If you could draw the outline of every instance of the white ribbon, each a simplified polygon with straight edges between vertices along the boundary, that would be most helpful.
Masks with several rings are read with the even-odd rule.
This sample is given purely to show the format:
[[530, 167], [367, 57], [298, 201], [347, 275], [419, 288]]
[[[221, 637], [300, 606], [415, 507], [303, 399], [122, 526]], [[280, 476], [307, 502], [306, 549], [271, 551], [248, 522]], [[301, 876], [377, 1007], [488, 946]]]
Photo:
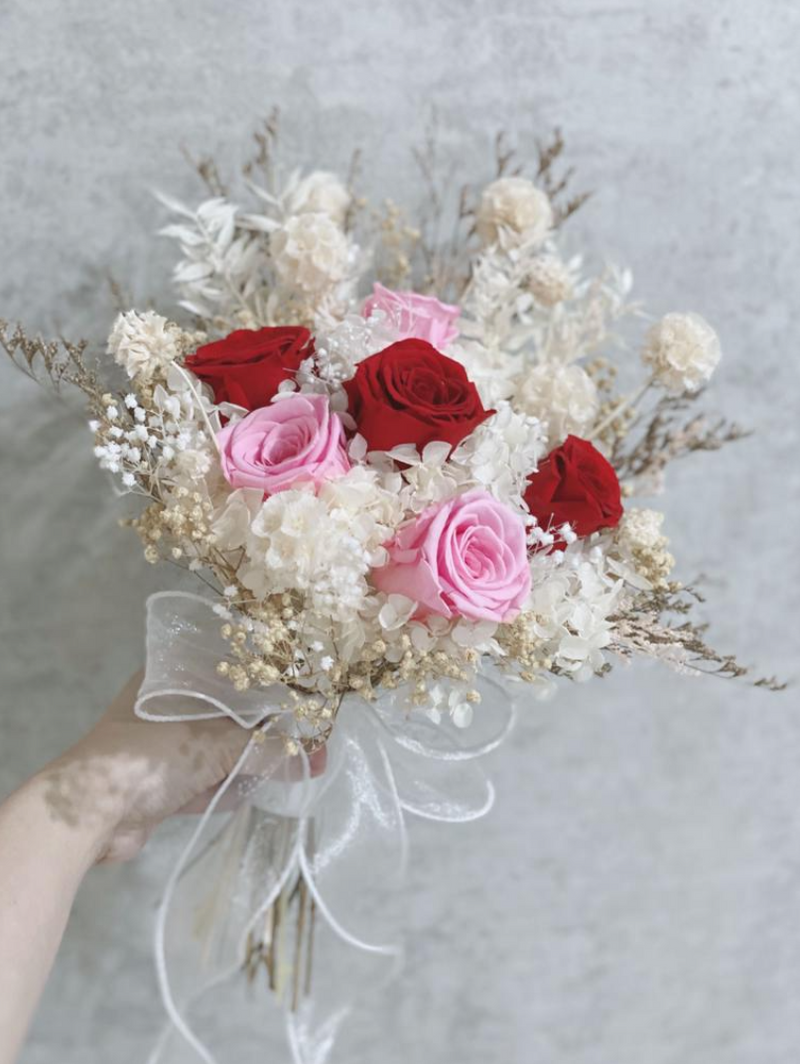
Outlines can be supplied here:
[[[510, 731], [515, 713], [507, 688], [483, 675], [476, 684], [482, 696], [469, 729], [457, 729], [447, 716], [436, 724], [422, 710], [408, 710], [391, 691], [372, 704], [354, 695], [345, 697], [327, 745], [327, 765], [321, 777], [311, 778], [306, 754], [279, 758], [265, 738], [292, 733], [293, 715], [280, 707], [288, 692], [282, 687], [237, 691], [215, 668], [229, 653], [210, 601], [183, 592], [161, 592], [148, 598], [146, 673], [134, 707], [138, 716], [151, 721], [204, 720], [226, 716], [254, 733], [234, 769], [218, 789], [172, 869], [156, 918], [155, 951], [158, 980], [169, 1023], [150, 1058], [150, 1064], [174, 1063], [175, 1034], [206, 1064], [221, 1064], [221, 1059], [190, 1025], [186, 1012], [198, 997], [242, 969], [249, 941], [287, 885], [302, 880], [316, 914], [315, 955], [310, 991], [283, 1011], [292, 1064], [326, 1064], [337, 1030], [359, 996], [396, 972], [402, 960], [401, 946], [386, 937], [387, 916], [403, 879], [407, 855], [405, 812], [441, 822], [463, 822], [483, 816], [493, 805], [494, 789], [474, 760], [497, 746]], [[266, 1013], [268, 993], [259, 988], [258, 1017]], [[234, 813], [217, 812], [232, 795], [237, 799]], [[332, 976], [326, 965], [339, 965]]]

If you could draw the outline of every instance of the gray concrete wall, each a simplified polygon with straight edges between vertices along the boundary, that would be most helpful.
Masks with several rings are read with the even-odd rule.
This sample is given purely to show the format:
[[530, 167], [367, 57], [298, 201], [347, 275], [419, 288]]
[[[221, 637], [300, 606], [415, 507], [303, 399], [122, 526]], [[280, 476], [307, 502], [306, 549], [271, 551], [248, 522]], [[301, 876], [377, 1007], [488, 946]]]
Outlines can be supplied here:
[[[147, 189], [193, 194], [179, 145], [238, 162], [251, 127], [275, 103], [284, 109], [288, 148], [314, 165], [343, 166], [355, 144], [364, 147], [367, 188], [412, 201], [420, 191], [408, 154], [433, 103], [440, 114], [445, 143], [470, 173], [488, 173], [490, 137], [500, 125], [521, 135], [563, 125], [581, 181], [598, 194], [572, 226], [575, 242], [632, 265], [639, 295], [656, 310], [696, 308], [719, 328], [726, 356], [710, 396], [713, 405], [756, 429], [755, 438], [672, 470], [667, 520], [683, 577], [707, 573], [710, 602], [701, 609], [717, 645], [797, 680], [798, 591], [798, 278], [800, 274], [800, 6], [787, 0], [352, 0], [346, 5], [313, 0], [160, 0], [0, 0], [0, 312], [39, 328], [103, 339], [112, 314], [103, 272], [111, 268], [136, 298], [169, 306], [169, 249], [151, 235], [162, 218]], [[639, 666], [526, 711], [516, 739], [494, 757], [499, 801], [488, 821], [450, 830], [424, 823], [414, 825], [409, 960], [403, 979], [347, 1031], [337, 1060], [439, 1064], [792, 1064], [800, 1051], [800, 862], [800, 720], [797, 692], [772, 697], [729, 682], [680, 680], [657, 668]], [[116, 503], [96, 470], [79, 413], [0, 365], [0, 453], [2, 457], [0, 794], [80, 734], [140, 659], [143, 600], [159, 581], [128, 534], [115, 531]], [[153, 910], [180, 827], [169, 826], [134, 866], [94, 871], [80, 897], [22, 1064], [102, 1064], [141, 1060], [160, 1015], [147, 942]], [[243, 1031], [236, 1060], [266, 1060]], [[484, 889], [488, 867], [504, 869], [496, 891]]]

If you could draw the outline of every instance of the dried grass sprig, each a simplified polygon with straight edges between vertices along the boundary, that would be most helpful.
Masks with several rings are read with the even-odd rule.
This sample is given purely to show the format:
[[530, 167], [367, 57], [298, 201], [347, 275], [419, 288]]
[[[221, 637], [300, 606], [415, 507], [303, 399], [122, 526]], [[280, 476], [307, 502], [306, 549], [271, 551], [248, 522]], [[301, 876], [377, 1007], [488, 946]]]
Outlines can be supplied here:
[[222, 180], [216, 160], [210, 155], [205, 155], [195, 158], [183, 143], [180, 148], [182, 154], [191, 167], [198, 175], [210, 194], [215, 197], [227, 197], [229, 192], [227, 185]]
[[572, 165], [559, 175], [555, 169], [561, 160], [565, 149], [565, 142], [560, 128], [556, 127], [547, 141], [535, 140], [538, 162], [536, 177], [537, 182], [553, 203], [556, 226], [560, 226], [583, 206], [591, 196], [592, 192], [586, 191], [567, 196], [569, 186], [575, 174], [575, 169]]
[[253, 154], [242, 166], [242, 173], [246, 178], [253, 179], [258, 171], [267, 180], [268, 188], [272, 185], [275, 174], [276, 153], [279, 140], [280, 120], [280, 108], [274, 107], [256, 130], [252, 133], [252, 138], [255, 144], [255, 150]]

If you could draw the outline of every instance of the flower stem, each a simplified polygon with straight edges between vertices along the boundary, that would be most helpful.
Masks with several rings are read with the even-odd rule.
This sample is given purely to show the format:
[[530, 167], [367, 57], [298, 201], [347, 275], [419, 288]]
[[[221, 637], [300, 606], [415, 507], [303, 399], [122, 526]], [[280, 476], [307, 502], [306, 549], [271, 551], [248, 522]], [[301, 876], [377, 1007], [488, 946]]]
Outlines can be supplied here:
[[626, 410], [638, 404], [653, 384], [653, 379], [651, 376], [639, 390], [626, 397], [615, 407], [611, 411], [601, 422], [592, 429], [591, 435], [596, 438], [604, 431]]

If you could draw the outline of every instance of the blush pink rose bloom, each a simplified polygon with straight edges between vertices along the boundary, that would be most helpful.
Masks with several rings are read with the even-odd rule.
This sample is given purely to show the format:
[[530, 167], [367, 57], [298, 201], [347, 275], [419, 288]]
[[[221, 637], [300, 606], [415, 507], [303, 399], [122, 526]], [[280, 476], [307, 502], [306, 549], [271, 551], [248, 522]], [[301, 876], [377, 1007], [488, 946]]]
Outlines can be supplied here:
[[395, 292], [375, 282], [372, 296], [368, 297], [361, 313], [368, 318], [376, 309], [383, 311], [399, 331], [399, 339], [416, 338], [425, 340], [440, 350], [456, 339], [459, 333], [455, 323], [460, 313], [460, 307], [442, 303], [434, 297], [410, 292]]
[[381, 591], [403, 595], [418, 602], [418, 617], [433, 613], [449, 618], [461, 616], [471, 619], [507, 622], [516, 617], [529, 595], [531, 586], [525, 525], [522, 517], [483, 490], [472, 490], [460, 496], [428, 508], [412, 523], [402, 528], [387, 546], [389, 562], [372, 573], [373, 584]]
[[294, 394], [252, 412], [238, 422], [229, 424], [217, 434], [222, 469], [226, 479], [235, 488], [256, 488], [273, 495], [303, 482], [318, 483], [345, 474], [351, 467], [346, 451], [343, 425], [338, 415], [332, 413], [326, 396], [310, 394]]

